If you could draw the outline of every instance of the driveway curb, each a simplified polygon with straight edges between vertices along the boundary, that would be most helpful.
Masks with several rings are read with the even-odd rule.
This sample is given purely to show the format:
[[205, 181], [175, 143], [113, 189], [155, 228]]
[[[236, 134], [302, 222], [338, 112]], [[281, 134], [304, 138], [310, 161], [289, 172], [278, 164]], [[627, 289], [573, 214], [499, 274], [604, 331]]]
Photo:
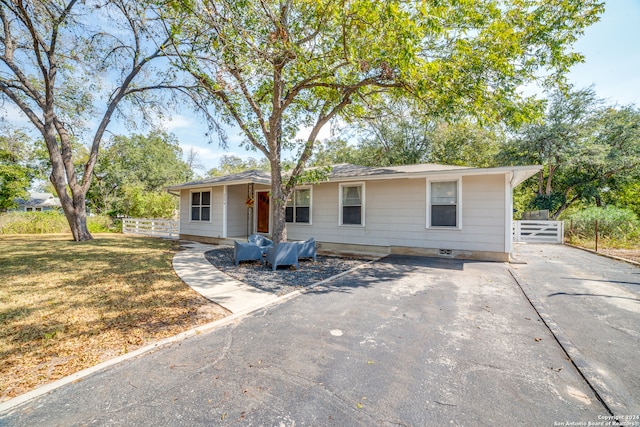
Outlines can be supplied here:
[[[516, 282], [529, 302], [545, 325], [547, 327], [572, 363], [607, 411], [612, 417], [622, 419], [626, 414], [625, 409], [618, 404], [611, 389], [597, 372], [587, 361], [577, 348], [567, 337], [564, 331], [553, 319], [540, 299], [536, 298], [535, 294], [529, 284], [512, 268], [507, 269]], [[623, 425], [619, 423], [614, 425]]]
[[574, 248], [588, 252], [599, 256], [619, 261], [623, 262], [640, 267], [640, 262], [638, 262], [628, 259], [607, 254], [590, 249], [579, 246], [573, 245], [574, 244], [565, 243], [565, 245]]

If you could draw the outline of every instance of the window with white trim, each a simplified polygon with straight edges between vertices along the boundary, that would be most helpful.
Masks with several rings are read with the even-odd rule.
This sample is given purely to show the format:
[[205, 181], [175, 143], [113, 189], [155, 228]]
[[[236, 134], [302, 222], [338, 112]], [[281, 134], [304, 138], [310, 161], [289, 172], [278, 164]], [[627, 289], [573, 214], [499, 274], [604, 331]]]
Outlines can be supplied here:
[[340, 225], [364, 225], [364, 183], [360, 184], [340, 184]]
[[211, 191], [201, 191], [197, 192], [191, 192], [191, 221], [210, 221], [211, 217]]
[[290, 223], [311, 224], [311, 188], [303, 188], [294, 190], [291, 198], [288, 200], [285, 212], [285, 218], [286, 222]]
[[459, 180], [451, 180], [449, 181], [428, 181], [429, 196], [428, 201], [429, 205], [428, 210], [429, 215], [427, 227], [444, 227], [459, 228]]

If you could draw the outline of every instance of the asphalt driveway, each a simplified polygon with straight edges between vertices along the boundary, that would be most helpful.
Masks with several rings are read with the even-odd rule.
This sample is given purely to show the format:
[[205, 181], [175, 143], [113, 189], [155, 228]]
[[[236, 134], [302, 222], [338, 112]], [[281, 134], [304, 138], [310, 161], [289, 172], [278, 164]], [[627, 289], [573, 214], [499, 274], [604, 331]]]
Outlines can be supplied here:
[[[510, 265], [412, 257], [390, 257], [354, 271], [326, 285], [282, 303], [263, 308], [242, 319], [118, 365], [61, 388], [0, 416], [0, 424], [16, 426], [85, 425], [285, 425], [342, 426], [511, 425], [551, 425], [597, 422], [610, 415], [581, 376], [537, 314], [509, 272]], [[518, 267], [523, 277], [529, 277], [528, 265]]]
[[556, 245], [521, 245], [517, 247], [517, 257], [526, 260], [528, 264], [512, 266], [518, 275], [529, 284], [528, 295], [541, 303], [541, 307], [553, 320], [569, 343], [587, 363], [584, 372], [614, 414], [619, 415], [625, 425], [640, 425], [640, 267], [596, 255], [579, 249]]

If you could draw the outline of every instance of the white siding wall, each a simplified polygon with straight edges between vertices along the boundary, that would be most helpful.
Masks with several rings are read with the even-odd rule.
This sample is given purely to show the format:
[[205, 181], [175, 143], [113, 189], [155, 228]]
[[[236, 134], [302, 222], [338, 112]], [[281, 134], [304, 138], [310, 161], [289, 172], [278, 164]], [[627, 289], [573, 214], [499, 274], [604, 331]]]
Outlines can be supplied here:
[[322, 242], [371, 245], [478, 251], [505, 252], [505, 183], [504, 174], [494, 175], [463, 177], [462, 182], [462, 229], [427, 229], [426, 224], [426, 211], [427, 207], [426, 192], [427, 179], [401, 179], [385, 181], [368, 181], [365, 185], [365, 226], [339, 226], [339, 185], [335, 183], [325, 183], [314, 186], [312, 204], [313, 214], [313, 225], [287, 224], [288, 238], [295, 240], [301, 240], [313, 237]]
[[[180, 197], [180, 233], [182, 234], [212, 237], [222, 237], [223, 225], [223, 187], [207, 187], [190, 190], [182, 190]], [[201, 221], [191, 221], [190, 208], [191, 191], [211, 191], [211, 222]]]
[[247, 193], [247, 185], [237, 185], [233, 186], [229, 186], [227, 190], [228, 191], [227, 204], [227, 237], [233, 237], [244, 236], [248, 235], [247, 222], [248, 209], [246, 205]]
[[[246, 205], [247, 193], [247, 184], [227, 186], [227, 213], [226, 217], [227, 225], [227, 231], [226, 236], [223, 235], [224, 193], [224, 186], [210, 187], [182, 190], [180, 196], [180, 234], [210, 237], [234, 237], [247, 236], [255, 228], [255, 224], [251, 224], [251, 230], [247, 230], [248, 210]], [[211, 222], [190, 221], [190, 203], [192, 191], [212, 191]], [[260, 185], [255, 185], [253, 190], [269, 190], [270, 186]]]

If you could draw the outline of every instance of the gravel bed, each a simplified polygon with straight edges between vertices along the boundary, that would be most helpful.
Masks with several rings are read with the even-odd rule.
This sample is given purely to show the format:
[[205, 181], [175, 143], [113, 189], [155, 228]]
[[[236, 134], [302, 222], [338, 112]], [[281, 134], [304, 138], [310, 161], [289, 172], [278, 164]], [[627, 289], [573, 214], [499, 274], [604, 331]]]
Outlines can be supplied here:
[[259, 289], [279, 295], [283, 295], [298, 289], [309, 287], [316, 283], [346, 271], [370, 261], [370, 259], [363, 258], [328, 256], [318, 255], [316, 263], [312, 260], [299, 260], [300, 269], [296, 270], [294, 266], [283, 266], [274, 271], [261, 265], [260, 261], [244, 261], [236, 268], [233, 259], [233, 247], [222, 246], [205, 253], [206, 259], [213, 265], [227, 275]]

